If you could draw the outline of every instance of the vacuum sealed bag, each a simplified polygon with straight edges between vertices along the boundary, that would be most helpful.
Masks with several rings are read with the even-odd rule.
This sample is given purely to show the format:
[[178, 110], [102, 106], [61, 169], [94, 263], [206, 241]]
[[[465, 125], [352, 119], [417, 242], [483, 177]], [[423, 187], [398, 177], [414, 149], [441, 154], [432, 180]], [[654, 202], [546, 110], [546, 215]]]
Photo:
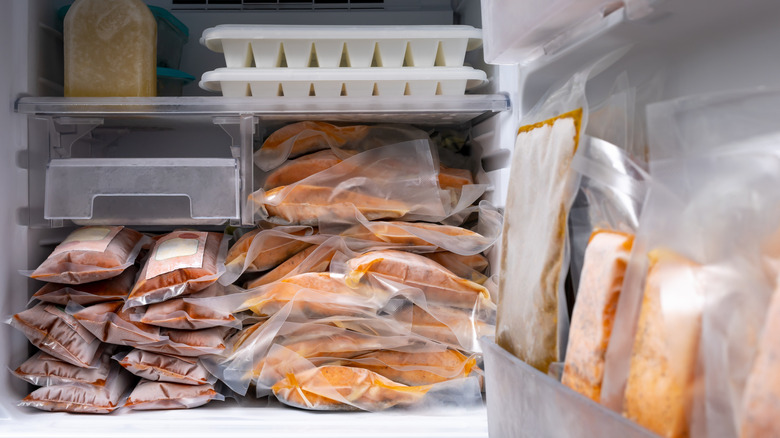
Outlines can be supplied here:
[[65, 306], [72, 301], [83, 306], [111, 301], [124, 300], [128, 295], [133, 286], [137, 269], [131, 266], [119, 275], [109, 279], [96, 282], [75, 285], [52, 283], [48, 283], [36, 292], [32, 298], [44, 302]]
[[40, 350], [13, 371], [14, 375], [36, 386], [47, 386], [77, 383], [88, 385], [105, 386], [110, 369], [110, 355], [104, 344], [103, 352], [98, 355], [93, 368], [83, 368], [58, 359]]
[[23, 332], [32, 344], [44, 352], [75, 366], [87, 368], [92, 367], [101, 345], [99, 340], [86, 328], [81, 325], [76, 318], [67, 313], [60, 307], [49, 304], [42, 303], [15, 315], [10, 319], [10, 325]]
[[269, 136], [254, 156], [254, 162], [260, 169], [267, 171], [280, 166], [288, 157], [293, 158], [320, 150], [347, 151], [359, 152], [382, 146], [413, 140], [429, 140], [428, 134], [420, 129], [403, 125], [377, 125], [373, 126], [357, 125], [338, 126], [324, 122], [310, 121], [304, 121], [282, 127]]
[[161, 333], [165, 338], [159, 342], [133, 345], [138, 349], [165, 354], [192, 357], [197, 357], [205, 355], [220, 354], [228, 348], [228, 343], [226, 339], [233, 330], [228, 327], [212, 327], [212, 328], [197, 330], [184, 330], [162, 329]]
[[225, 396], [215, 391], [211, 384], [197, 385], [192, 385], [164, 382], [155, 382], [142, 380], [133, 390], [123, 407], [133, 410], [157, 410], [186, 409], [200, 407], [214, 400], [223, 401]]
[[220, 326], [240, 328], [242, 322], [229, 311], [222, 311], [203, 304], [203, 298], [224, 297], [232, 292], [230, 288], [218, 284], [214, 284], [205, 289], [182, 298], [177, 298], [149, 305], [144, 308], [134, 308], [129, 315], [131, 320], [159, 327], [184, 330], [195, 330]]
[[103, 342], [116, 345], [133, 346], [158, 342], [164, 339], [160, 332], [160, 328], [132, 320], [130, 310], [123, 310], [124, 301], [97, 304], [85, 308], [72, 303], [68, 306], [67, 311], [72, 314], [76, 321], [93, 335]]
[[114, 366], [103, 386], [76, 384], [65, 384], [42, 387], [34, 391], [23, 399], [18, 406], [34, 407], [41, 410], [48, 411], [79, 413], [107, 414], [112, 412], [121, 406], [121, 398], [133, 383], [133, 376], [118, 366]]
[[120, 353], [111, 357], [124, 368], [135, 375], [151, 381], [156, 381], [192, 385], [212, 384], [216, 382], [216, 378], [210, 374], [195, 358], [167, 355], [135, 349], [128, 352]]
[[296, 254], [266, 273], [245, 283], [245, 289], [252, 289], [281, 280], [292, 274], [293, 271], [300, 272], [323, 272], [327, 271], [334, 253], [333, 251], [318, 251], [320, 245], [314, 245]]
[[189, 231], [174, 231], [158, 239], [150, 252], [137, 281], [126, 302], [128, 308], [156, 303], [182, 295], [187, 295], [202, 290], [214, 283], [225, 271], [224, 263], [228, 241], [227, 237], [221, 233]]
[[144, 245], [149, 244], [149, 238], [138, 232], [122, 226], [111, 227], [95, 226], [79, 228], [70, 234], [35, 271], [30, 274], [32, 278], [48, 282], [67, 284], [78, 284], [95, 282], [118, 276], [127, 268], [131, 266]]

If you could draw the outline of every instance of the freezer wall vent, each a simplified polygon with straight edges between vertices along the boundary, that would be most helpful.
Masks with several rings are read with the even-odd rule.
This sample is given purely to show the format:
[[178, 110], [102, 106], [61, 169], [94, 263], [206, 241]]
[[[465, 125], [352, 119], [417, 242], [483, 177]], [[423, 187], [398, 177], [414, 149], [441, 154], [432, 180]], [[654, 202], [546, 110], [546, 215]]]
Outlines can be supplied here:
[[[381, 10], [386, 8], [386, 3], [390, 4], [399, 3], [398, 1], [388, 0], [172, 0], [173, 9], [184, 10], [309, 10], [332, 9], [348, 10], [363, 9]], [[402, 1], [406, 5], [416, 2]]]

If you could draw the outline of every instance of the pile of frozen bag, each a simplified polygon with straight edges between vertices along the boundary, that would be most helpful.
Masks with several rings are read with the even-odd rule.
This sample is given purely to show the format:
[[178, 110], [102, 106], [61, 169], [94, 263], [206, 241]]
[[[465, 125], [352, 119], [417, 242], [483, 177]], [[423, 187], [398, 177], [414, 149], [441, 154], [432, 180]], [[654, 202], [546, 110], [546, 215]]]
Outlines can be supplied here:
[[38, 351], [15, 370], [14, 375], [40, 387], [22, 400], [21, 405], [52, 411], [108, 413], [122, 407], [135, 410], [193, 408], [224, 397], [271, 396], [288, 405], [313, 410], [380, 410], [396, 406], [446, 406], [481, 403], [482, 377], [478, 336], [493, 334], [496, 310], [489, 291], [494, 284], [484, 252], [492, 246], [501, 228], [501, 215], [488, 204], [473, 205], [485, 189], [471, 178], [480, 171], [445, 167], [426, 133], [410, 127], [384, 126], [335, 126], [315, 121], [286, 126], [271, 135], [256, 155], [259, 167], [266, 167], [263, 186], [249, 201], [258, 208], [258, 228], [233, 235], [184, 229], [153, 237], [122, 226], [90, 226], [74, 230], [30, 276], [48, 283], [32, 296], [36, 304], [12, 317], [10, 323], [25, 334]]

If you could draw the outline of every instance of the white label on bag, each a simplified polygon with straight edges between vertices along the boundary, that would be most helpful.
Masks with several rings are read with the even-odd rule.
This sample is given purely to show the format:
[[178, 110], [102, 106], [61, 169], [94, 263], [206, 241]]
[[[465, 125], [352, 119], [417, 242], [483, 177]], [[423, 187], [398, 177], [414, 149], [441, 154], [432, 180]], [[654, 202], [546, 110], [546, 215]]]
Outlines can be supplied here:
[[97, 226], [93, 227], [87, 227], [81, 228], [73, 232], [59, 245], [55, 249], [52, 253], [51, 256], [68, 251], [87, 251], [104, 252], [115, 236], [121, 231], [123, 227], [102, 227]]
[[160, 238], [156, 245], [152, 255], [147, 263], [147, 270], [145, 278], [148, 279], [180, 269], [191, 268], [201, 268], [203, 264], [206, 241], [208, 237], [208, 232], [176, 231]]

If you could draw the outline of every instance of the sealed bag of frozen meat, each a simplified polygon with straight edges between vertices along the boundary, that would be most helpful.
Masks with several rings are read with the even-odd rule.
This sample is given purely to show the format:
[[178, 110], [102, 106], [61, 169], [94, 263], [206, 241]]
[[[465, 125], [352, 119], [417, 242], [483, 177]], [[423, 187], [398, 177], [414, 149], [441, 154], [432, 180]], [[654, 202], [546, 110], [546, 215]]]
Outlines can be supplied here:
[[135, 349], [130, 351], [117, 354], [112, 357], [124, 368], [134, 374], [147, 380], [192, 385], [214, 384], [217, 379], [209, 373], [196, 358], [168, 355]]
[[155, 410], [188, 409], [202, 406], [214, 400], [222, 401], [225, 397], [216, 391], [211, 384], [191, 385], [176, 383], [142, 380], [133, 390], [123, 407], [133, 410]]
[[83, 306], [111, 301], [124, 300], [128, 295], [133, 286], [137, 269], [132, 265], [119, 275], [109, 279], [95, 282], [72, 285], [68, 284], [48, 283], [36, 292], [32, 298], [44, 302], [65, 306], [72, 301]]
[[120, 226], [109, 227], [99, 226], [91, 226], [77, 229], [68, 236], [30, 276], [35, 279], [53, 283], [70, 284], [90, 283], [118, 276], [134, 263], [143, 246], [149, 244], [149, 238], [134, 230]]
[[100, 386], [104, 386], [110, 370], [110, 347], [105, 343], [96, 359], [95, 367], [89, 368], [80, 367], [61, 360], [41, 351], [36, 353], [13, 371], [14, 375], [36, 386], [48, 386], [75, 383]]

